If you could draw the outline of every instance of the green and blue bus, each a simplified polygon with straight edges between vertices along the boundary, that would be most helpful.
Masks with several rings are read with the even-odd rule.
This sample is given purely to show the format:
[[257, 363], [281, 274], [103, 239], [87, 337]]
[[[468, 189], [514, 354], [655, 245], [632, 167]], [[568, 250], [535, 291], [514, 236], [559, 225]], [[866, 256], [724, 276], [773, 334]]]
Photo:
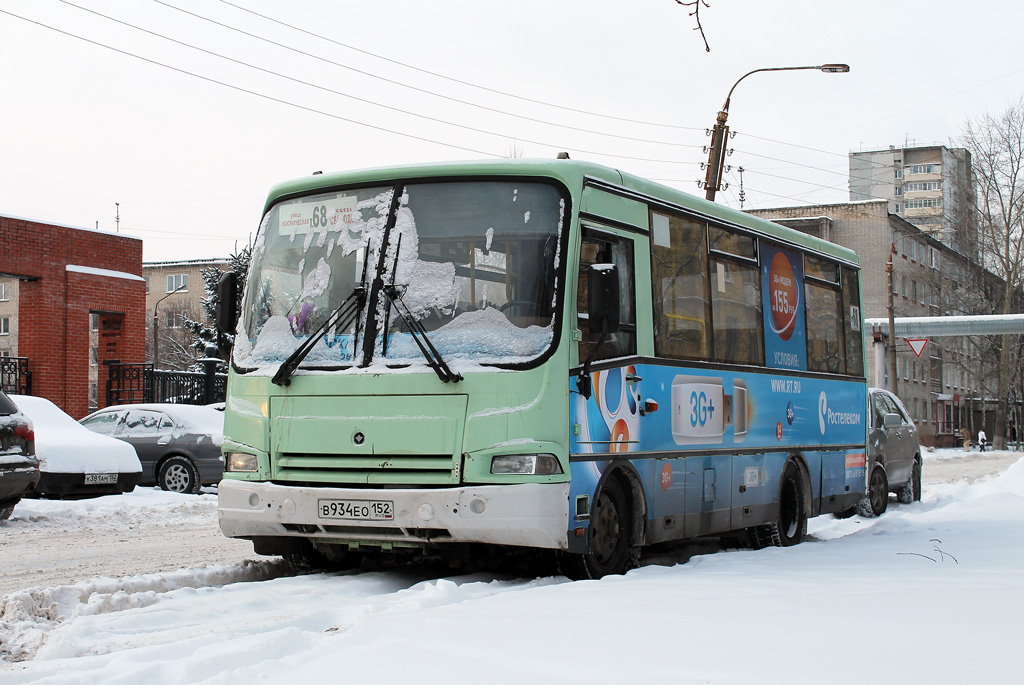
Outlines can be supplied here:
[[[866, 389], [858, 257], [845, 248], [611, 168], [572, 159], [449, 163], [313, 175], [272, 188], [254, 247], [240, 312], [220, 311], [219, 328], [234, 333], [225, 421], [225, 474], [219, 488], [219, 525], [226, 536], [252, 540], [256, 552], [344, 565], [369, 555], [468, 554], [497, 549], [553, 550], [563, 572], [576, 579], [622, 573], [637, 564], [644, 546], [709, 536], [744, 538], [755, 547], [798, 544], [805, 535], [808, 517], [851, 511], [865, 494]], [[221, 302], [232, 302], [233, 276], [221, 281]]]

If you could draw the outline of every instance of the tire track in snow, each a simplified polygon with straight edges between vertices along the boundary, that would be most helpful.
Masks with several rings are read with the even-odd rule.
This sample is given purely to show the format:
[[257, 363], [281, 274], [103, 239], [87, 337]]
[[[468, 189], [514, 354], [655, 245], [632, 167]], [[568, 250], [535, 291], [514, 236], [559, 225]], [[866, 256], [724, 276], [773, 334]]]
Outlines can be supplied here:
[[264, 561], [248, 561], [232, 565], [215, 565], [156, 574], [146, 574], [117, 578], [102, 577], [69, 585], [46, 588], [38, 587], [9, 594], [5, 599], [0, 621], [0, 661], [16, 662], [31, 659], [44, 644], [49, 634], [61, 625], [82, 616], [90, 616], [145, 607], [164, 600], [169, 593], [184, 588], [222, 587], [234, 583], [260, 581], [299, 574], [294, 566], [280, 559]]

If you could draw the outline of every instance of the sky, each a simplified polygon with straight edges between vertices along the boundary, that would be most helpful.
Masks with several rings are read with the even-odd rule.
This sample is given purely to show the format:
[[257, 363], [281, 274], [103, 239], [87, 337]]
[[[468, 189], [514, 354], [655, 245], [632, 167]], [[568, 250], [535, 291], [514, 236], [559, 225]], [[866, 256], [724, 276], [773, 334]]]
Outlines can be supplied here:
[[550, 158], [561, 152], [654, 179], [699, 195], [707, 133], [734, 82], [758, 68], [847, 63], [848, 74], [801, 71], [754, 74], [737, 86], [730, 103], [729, 186], [716, 200], [739, 208], [740, 174], [747, 209], [848, 201], [848, 151], [908, 144], [951, 144], [967, 118], [1002, 112], [1024, 95], [1024, 62], [1017, 47], [1024, 5], [930, 1], [823, 3], [814, 1], [714, 0], [699, 10], [708, 52], [690, 9], [670, 0], [629, 3], [607, 0], [520, 0], [514, 4], [460, 0], [351, 2], [244, 0], [5, 0], [0, 6], [0, 59], [4, 107], [0, 116], [0, 215], [140, 236], [145, 262], [222, 257], [246, 244], [257, 228], [269, 187], [307, 174], [410, 163], [516, 156]]
[[[6, 595], [0, 623], [0, 683], [146, 683], [335, 682], [342, 673], [348, 682], [493, 683], [863, 683], [875, 676], [894, 683], [1020, 682], [1019, 617], [1024, 608], [1024, 459], [989, 481], [926, 484], [922, 501], [903, 506], [894, 501], [882, 518], [812, 518], [806, 543], [790, 548], [742, 549], [699, 555], [680, 565], [646, 565], [625, 575], [572, 583], [563, 577], [518, 578], [484, 573], [440, 577], [422, 568], [297, 576], [278, 560], [209, 565], [154, 574], [94, 578], [63, 586], [26, 588]], [[170, 526], [193, 525], [196, 515], [215, 516], [216, 499], [139, 488], [132, 494], [76, 502], [25, 500], [0, 527], [15, 533], [29, 527], [91, 529], [146, 516]], [[937, 455], [925, 454], [925, 473]]]

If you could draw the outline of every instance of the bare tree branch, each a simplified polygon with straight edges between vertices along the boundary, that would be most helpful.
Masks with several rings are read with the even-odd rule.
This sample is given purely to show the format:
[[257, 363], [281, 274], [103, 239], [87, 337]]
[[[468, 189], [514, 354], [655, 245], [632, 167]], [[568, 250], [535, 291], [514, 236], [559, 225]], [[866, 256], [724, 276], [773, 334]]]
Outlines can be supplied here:
[[706, 52], [710, 52], [710, 48], [703, 30], [699, 15], [699, 11], [702, 5], [705, 7], [709, 7], [708, 3], [704, 0], [693, 0], [689, 1], [679, 0], [675, 0], [677, 4], [688, 7], [694, 7], [693, 11], [688, 14], [696, 18], [697, 27], [694, 30], [700, 31], [700, 33], [705, 45]]

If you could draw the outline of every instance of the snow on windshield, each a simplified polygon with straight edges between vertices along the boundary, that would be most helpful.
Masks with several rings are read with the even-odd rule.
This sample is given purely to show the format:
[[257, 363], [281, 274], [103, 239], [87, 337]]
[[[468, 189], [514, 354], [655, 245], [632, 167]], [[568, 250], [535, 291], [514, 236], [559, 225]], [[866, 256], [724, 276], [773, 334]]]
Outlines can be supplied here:
[[[305, 340], [311, 336], [347, 301], [366, 274], [365, 288], [370, 300], [376, 266], [382, 265], [381, 279], [385, 287], [394, 283], [398, 297], [446, 360], [491, 364], [525, 363], [537, 357], [552, 344], [564, 201], [552, 185], [487, 181], [471, 183], [423, 183], [406, 186], [398, 202], [382, 259], [380, 253], [394, 191], [391, 187], [351, 190], [289, 201], [273, 208], [264, 219], [253, 253], [253, 273], [248, 282], [244, 320], [239, 323], [233, 359], [239, 367], [270, 375]], [[373, 341], [375, 365], [383, 361], [418, 366], [426, 363], [409, 332], [409, 325], [382, 294], [373, 313], [365, 309], [342, 330], [335, 326], [315, 343], [301, 365], [320, 368], [349, 367], [362, 360], [360, 335], [369, 315], [377, 321], [378, 338]]]

